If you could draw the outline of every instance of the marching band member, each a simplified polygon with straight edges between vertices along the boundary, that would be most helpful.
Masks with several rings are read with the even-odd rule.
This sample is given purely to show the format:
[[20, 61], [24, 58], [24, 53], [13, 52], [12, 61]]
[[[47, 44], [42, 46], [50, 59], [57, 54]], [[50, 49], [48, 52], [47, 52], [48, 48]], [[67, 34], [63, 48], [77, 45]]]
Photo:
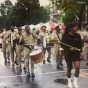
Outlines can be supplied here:
[[6, 63], [7, 62], [6, 51], [7, 45], [5, 41], [3, 40], [5, 40], [5, 36], [7, 31], [4, 27], [3, 32], [0, 37], [2, 38], [2, 46], [3, 54], [5, 62]]
[[[62, 64], [62, 57], [59, 58], [60, 55], [60, 47], [62, 47], [60, 46], [60, 43], [57, 42], [60, 41], [62, 37], [62, 32], [59, 26], [57, 26], [55, 27], [55, 31], [53, 31], [53, 33], [52, 33], [52, 40], [54, 40], [55, 41], [55, 44], [54, 44], [55, 58], [56, 58], [56, 63], [57, 63], [57, 69], [59, 69], [60, 64], [62, 66], [64, 65]], [[61, 56], [63, 56], [61, 55]], [[62, 53], [61, 53], [62, 54]]]
[[[60, 45], [62, 46], [62, 47], [65, 51], [65, 58], [67, 66], [67, 75], [68, 83], [68, 87], [71, 88], [73, 87], [71, 80], [71, 76], [72, 64], [74, 61], [75, 73], [74, 79], [73, 83], [75, 87], [75, 88], [79, 88], [77, 81], [78, 75], [79, 77], [80, 67], [80, 56], [82, 56], [82, 47], [81, 36], [77, 33], [76, 32], [78, 27], [77, 24], [73, 23], [69, 23], [66, 27], [65, 32], [62, 37], [62, 43], [65, 43]], [[71, 46], [66, 46], [69, 45]], [[77, 50], [78, 49], [80, 50]]]
[[[50, 59], [51, 57], [51, 48], [49, 47], [44, 48], [42, 45], [43, 52], [44, 54], [44, 58], [45, 56], [46, 49], [48, 51], [48, 55], [47, 62], [51, 63]], [[40, 32], [39, 36], [41, 36], [39, 37], [43, 39], [43, 37], [47, 37], [45, 38], [49, 37], [49, 35], [46, 31], [46, 26], [42, 26], [42, 32]], [[45, 64], [45, 60], [44, 59], [43, 64]]]
[[21, 57], [23, 49], [23, 46], [20, 42], [19, 44], [20, 38], [23, 32], [22, 31], [21, 25], [19, 25], [21, 24], [17, 25], [18, 32], [15, 32], [13, 38], [13, 40], [16, 45], [16, 52], [17, 60], [15, 62], [18, 66], [19, 67], [19, 71], [22, 71], [21, 66]]
[[82, 33], [82, 40], [84, 43], [84, 49], [87, 60], [86, 66], [87, 64], [88, 66], [88, 24], [86, 24], [85, 29]]
[[14, 32], [14, 26], [12, 25], [11, 24], [10, 28], [9, 32], [8, 30], [5, 36], [5, 40], [8, 44], [7, 45], [7, 52], [9, 52], [11, 56], [12, 66], [14, 66], [14, 52], [15, 48], [13, 44], [13, 40]]
[[31, 53], [34, 48], [35, 41], [35, 37], [37, 39], [40, 37], [35, 34], [30, 32], [30, 28], [31, 27], [27, 26], [25, 28], [26, 33], [25, 31], [21, 36], [20, 41], [20, 43], [23, 43], [24, 49], [23, 48], [24, 56], [24, 63], [25, 69], [23, 70], [26, 70], [27, 74], [27, 76], [32, 77], [30, 76], [35, 77], [34, 70], [34, 64], [31, 62], [30, 61], [31, 65], [31, 73], [30, 75], [29, 64], [29, 59], [31, 61], [29, 58], [29, 54]]

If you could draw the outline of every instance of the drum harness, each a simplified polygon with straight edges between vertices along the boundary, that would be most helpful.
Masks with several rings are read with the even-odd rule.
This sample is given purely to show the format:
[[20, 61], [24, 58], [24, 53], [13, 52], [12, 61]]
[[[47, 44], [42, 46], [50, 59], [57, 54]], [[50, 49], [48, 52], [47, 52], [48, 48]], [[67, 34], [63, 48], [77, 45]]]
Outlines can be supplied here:
[[56, 31], [57, 38], [58, 36], [59, 41], [61, 41], [61, 40], [58, 34], [57, 33]]

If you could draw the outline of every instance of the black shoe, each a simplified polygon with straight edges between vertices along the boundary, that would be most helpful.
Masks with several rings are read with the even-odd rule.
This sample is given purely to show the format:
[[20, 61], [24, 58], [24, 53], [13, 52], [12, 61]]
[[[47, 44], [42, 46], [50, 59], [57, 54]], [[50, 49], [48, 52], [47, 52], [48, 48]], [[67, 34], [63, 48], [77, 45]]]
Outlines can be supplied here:
[[14, 64], [11, 65], [14, 66]]
[[63, 66], [63, 63], [60, 63], [61, 66]]
[[25, 66], [23, 70], [24, 70], [25, 73], [26, 71], [26, 67]]
[[10, 61], [9, 57], [8, 60]]
[[59, 65], [57, 65], [57, 69], [59, 69]]
[[10, 63], [10, 59], [8, 57], [7, 61], [8, 59], [8, 63]]
[[85, 64], [88, 65], [88, 63]]
[[50, 59], [47, 59], [47, 62], [51, 63]]
[[13, 62], [17, 65], [18, 65], [17, 61]]
[[44, 59], [43, 64], [45, 64], [45, 60]]
[[21, 73], [22, 69], [21, 68], [18, 69]]
[[31, 72], [27, 73], [27, 77], [31, 77], [30, 73]]
[[31, 75], [33, 79], [35, 76], [35, 74], [33, 73]]
[[5, 59], [5, 63], [7, 63], [7, 59]]

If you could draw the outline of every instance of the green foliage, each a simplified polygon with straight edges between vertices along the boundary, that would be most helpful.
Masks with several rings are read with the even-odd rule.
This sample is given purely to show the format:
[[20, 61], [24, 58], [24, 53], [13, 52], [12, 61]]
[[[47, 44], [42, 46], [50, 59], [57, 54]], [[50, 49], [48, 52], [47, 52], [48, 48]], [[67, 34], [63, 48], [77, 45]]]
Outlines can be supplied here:
[[49, 14], [47, 9], [43, 7], [40, 7], [39, 0], [18, 0], [18, 1], [13, 8], [13, 12], [12, 13], [14, 17], [13, 16], [14, 23], [18, 24], [19, 23], [21, 22], [23, 24], [36, 24], [41, 22], [45, 22], [48, 18], [47, 17]]
[[8, 26], [11, 22], [10, 17], [11, 19], [11, 12], [12, 4], [10, 0], [5, 0], [5, 2], [0, 5], [0, 15], [1, 13], [0, 20], [0, 29], [5, 28], [5, 27], [8, 28]]
[[37, 24], [41, 22], [47, 22], [45, 21], [49, 20], [49, 9], [48, 5], [47, 7], [40, 6], [39, 0], [16, 0], [18, 1], [14, 4], [16, 5], [12, 5], [11, 1], [9, 0], [5, 0], [5, 2], [0, 5], [0, 14], [1, 12], [0, 21], [0, 29], [1, 29], [5, 27], [9, 27], [10, 24], [14, 24], [15, 25], [20, 24], [24, 25]]
[[[65, 14], [64, 16], [62, 15], [62, 19], [64, 24], [65, 23], [65, 24], [74, 20], [75, 19], [75, 15], [77, 15], [80, 18], [80, 9], [82, 5], [79, 5], [77, 4], [77, 0], [50, 0], [52, 2], [52, 4], [56, 5], [57, 7], [57, 9], [63, 11], [63, 12]], [[85, 15], [84, 14], [86, 13], [84, 12], [84, 14], [83, 14], [84, 16], [83, 19], [85, 19]], [[54, 1], [52, 2], [52, 1]], [[87, 0], [88, 1], [88, 0]], [[54, 3], [53, 2], [54, 2]], [[81, 13], [82, 14], [82, 13]]]
[[50, 13], [49, 8], [49, 6], [43, 7], [42, 5], [41, 8], [41, 21], [44, 23], [48, 21], [49, 21], [50, 17], [49, 16], [49, 11]]

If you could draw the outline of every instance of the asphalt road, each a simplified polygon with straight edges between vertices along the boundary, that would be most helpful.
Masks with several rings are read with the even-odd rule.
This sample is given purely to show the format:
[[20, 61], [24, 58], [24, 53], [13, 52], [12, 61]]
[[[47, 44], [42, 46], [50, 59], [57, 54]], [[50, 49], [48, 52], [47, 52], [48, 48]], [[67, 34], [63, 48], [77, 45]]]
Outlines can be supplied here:
[[[66, 72], [66, 64], [64, 60], [63, 61], [64, 67], [61, 69], [57, 70], [56, 67], [55, 58], [53, 54], [52, 53], [51, 61], [52, 63], [50, 64], [46, 62], [46, 64], [44, 65], [41, 63], [40, 63], [36, 65], [35, 66], [35, 76], [34, 80], [33, 78], [28, 78], [25, 73], [24, 71], [20, 72], [18, 71], [18, 67], [16, 66], [12, 67], [10, 63], [5, 64], [4, 61], [2, 52], [0, 50], [0, 88], [69, 88], [67, 87]], [[86, 66], [86, 62], [84, 61], [82, 61], [81, 64], [81, 68], [80, 75], [78, 80], [79, 88], [88, 88], [88, 66]], [[73, 68], [72, 75], [72, 80], [73, 82], [74, 70]], [[22, 63], [22, 67], [24, 67], [23, 61]], [[47, 52], [46, 55], [47, 57]]]

